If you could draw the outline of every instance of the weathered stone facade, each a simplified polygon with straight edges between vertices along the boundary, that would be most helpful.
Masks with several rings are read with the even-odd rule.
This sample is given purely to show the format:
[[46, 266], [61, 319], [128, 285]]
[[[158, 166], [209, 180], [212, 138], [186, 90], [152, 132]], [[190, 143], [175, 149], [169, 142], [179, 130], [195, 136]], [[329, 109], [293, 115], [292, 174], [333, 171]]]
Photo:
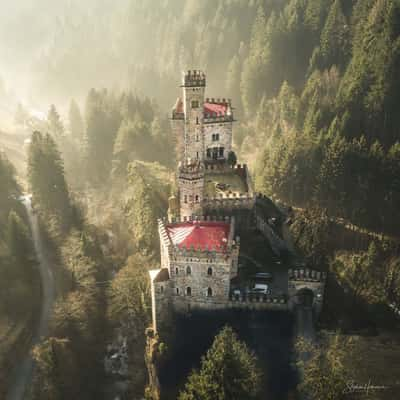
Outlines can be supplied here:
[[292, 308], [297, 304], [301, 304], [302, 300], [298, 297], [302, 292], [309, 296], [310, 303], [315, 309], [317, 313], [321, 312], [323, 303], [324, 291], [326, 280], [326, 273], [306, 268], [297, 268], [288, 270], [288, 293], [290, 301], [288, 306]]
[[189, 220], [194, 215], [200, 215], [202, 212], [202, 207], [204, 188], [204, 165], [199, 161], [195, 160], [191, 161], [186, 160], [179, 165], [178, 170], [179, 197], [180, 205], [180, 216], [185, 220]]
[[[180, 225], [177, 235], [187, 235], [187, 230], [191, 230], [194, 235], [196, 229], [204, 229], [202, 244], [212, 243], [209, 248], [187, 247], [172, 235], [170, 230], [176, 230], [177, 224], [169, 224], [159, 219], [159, 227], [161, 258], [161, 269], [150, 271], [152, 300], [153, 328], [157, 331], [159, 325], [167, 318], [171, 310], [186, 312], [195, 309], [206, 309], [225, 308], [230, 300], [230, 282], [238, 273], [238, 259], [240, 244], [238, 238], [234, 239], [235, 223], [233, 218], [228, 221], [198, 221], [186, 222]], [[226, 234], [221, 240], [221, 246], [215, 245], [206, 235], [215, 235], [214, 231], [208, 231], [212, 228], [222, 228]]]

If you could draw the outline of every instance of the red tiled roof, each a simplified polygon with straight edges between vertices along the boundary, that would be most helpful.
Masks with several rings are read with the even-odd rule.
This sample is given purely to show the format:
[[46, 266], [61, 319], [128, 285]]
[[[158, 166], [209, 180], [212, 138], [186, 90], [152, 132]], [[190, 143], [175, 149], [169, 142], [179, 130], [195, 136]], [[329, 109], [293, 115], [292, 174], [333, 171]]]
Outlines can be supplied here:
[[184, 111], [183, 102], [181, 98], [178, 98], [174, 106], [174, 109], [173, 109], [175, 113], [183, 113]]
[[211, 249], [220, 252], [225, 251], [227, 246], [230, 228], [230, 224], [222, 222], [205, 222], [194, 221], [190, 222], [171, 224], [167, 225], [166, 229], [171, 239], [172, 243], [180, 248], [185, 248], [190, 249], [192, 246], [196, 249], [206, 250]]
[[[203, 107], [204, 114], [208, 114], [212, 115], [216, 114], [217, 116], [224, 115], [227, 113], [228, 107], [228, 103], [213, 103], [205, 102], [204, 105], [204, 109]], [[178, 98], [173, 108], [173, 111], [178, 114], [180, 114], [184, 112], [184, 107], [183, 102], [181, 98]]]
[[228, 108], [228, 104], [226, 103], [206, 103], [208, 102], [204, 103], [204, 113], [207, 114], [212, 114], [216, 113], [218, 115], [217, 116], [226, 114]]

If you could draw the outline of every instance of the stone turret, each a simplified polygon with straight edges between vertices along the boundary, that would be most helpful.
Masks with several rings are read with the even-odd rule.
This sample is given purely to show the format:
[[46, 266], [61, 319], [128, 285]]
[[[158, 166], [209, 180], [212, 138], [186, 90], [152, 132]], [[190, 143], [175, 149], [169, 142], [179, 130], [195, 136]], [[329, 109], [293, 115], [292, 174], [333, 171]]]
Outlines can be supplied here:
[[186, 161], [179, 164], [178, 169], [179, 198], [180, 206], [180, 217], [184, 220], [189, 220], [196, 216], [202, 215], [202, 205], [204, 189], [204, 165], [198, 160], [187, 159]]
[[195, 71], [189, 71], [183, 75], [182, 88], [183, 86], [183, 101], [184, 123], [184, 157], [202, 161], [204, 157], [203, 123], [203, 118], [204, 114], [203, 110], [206, 82], [206, 78], [204, 72], [193, 70]]

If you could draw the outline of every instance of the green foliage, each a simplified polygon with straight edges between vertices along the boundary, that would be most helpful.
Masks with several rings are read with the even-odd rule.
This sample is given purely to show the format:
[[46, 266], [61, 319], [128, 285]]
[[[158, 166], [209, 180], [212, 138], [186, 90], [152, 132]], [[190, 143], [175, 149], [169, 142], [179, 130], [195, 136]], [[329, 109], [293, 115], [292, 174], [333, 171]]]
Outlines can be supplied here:
[[12, 321], [27, 317], [32, 313], [32, 309], [36, 304], [35, 298], [38, 289], [35, 259], [29, 230], [27, 225], [26, 218], [22, 205], [19, 200], [20, 190], [15, 177], [15, 171], [12, 165], [2, 153], [0, 153], [0, 273], [1, 277], [0, 282], [0, 318], [6, 316]]
[[179, 394], [179, 400], [215, 400], [256, 399], [260, 391], [261, 379], [261, 373], [257, 365], [256, 359], [254, 355], [247, 347], [244, 343], [239, 341], [231, 327], [225, 327], [215, 338], [211, 347], [201, 361], [201, 367], [199, 371], [194, 371], [189, 377], [184, 390]]
[[114, 146], [113, 155], [114, 166], [115, 170], [114, 173], [125, 174], [127, 165], [129, 161], [137, 159], [143, 159], [142, 155], [146, 155], [150, 156], [154, 145], [152, 139], [149, 125], [137, 118], [133, 121], [123, 121], [119, 129]]
[[349, 26], [343, 13], [340, 0], [335, 0], [332, 5], [328, 14], [325, 25], [321, 33], [320, 51], [321, 55], [321, 62], [317, 67], [321, 69], [329, 68], [335, 64], [338, 66], [343, 68], [347, 61], [349, 50]]
[[[95, 229], [89, 226], [84, 226], [80, 232], [72, 228], [64, 238], [58, 249], [59, 257], [59, 266], [55, 271], [57, 277], [60, 282], [60, 295], [54, 307], [53, 315], [50, 324], [50, 337], [49, 341], [63, 344], [62, 348], [57, 347], [48, 355], [50, 344], [46, 342], [39, 346], [37, 357], [45, 357], [49, 364], [39, 369], [35, 376], [35, 383], [32, 388], [38, 399], [47, 398], [48, 390], [54, 390], [50, 396], [61, 396], [60, 398], [82, 397], [89, 398], [98, 396], [101, 389], [99, 384], [103, 379], [103, 366], [101, 362], [104, 352], [107, 329], [105, 310], [106, 304], [105, 292], [103, 283], [106, 279], [106, 262], [101, 251], [98, 237]], [[62, 366], [59, 363], [58, 354], [64, 354], [66, 364]], [[65, 372], [60, 372], [61, 368], [66, 368]], [[73, 395], [77, 390], [78, 394]]]
[[379, 243], [371, 242], [367, 251], [356, 253], [340, 253], [335, 256], [331, 262], [330, 268], [337, 276], [339, 281], [344, 287], [349, 289], [355, 302], [364, 302], [368, 304], [380, 304], [397, 303], [399, 299], [398, 294], [398, 290], [399, 274], [397, 270], [398, 262], [398, 258], [393, 258], [390, 251], [385, 250]]
[[71, 350], [71, 344], [68, 340], [51, 337], [33, 349], [33, 357], [36, 363], [36, 371], [35, 380], [32, 392], [32, 398], [35, 400], [59, 400], [77, 398], [82, 394], [79, 385], [77, 362], [76, 357]]
[[10, 210], [12, 208], [20, 194], [20, 190], [15, 177], [15, 169], [13, 166], [2, 152], [0, 152], [0, 185], [1, 189], [0, 196], [0, 221], [4, 222], [7, 217]]
[[54, 217], [59, 225], [64, 229], [70, 224], [71, 210], [69, 195], [64, 173], [64, 167], [62, 159], [55, 142], [49, 134], [43, 135], [37, 131], [33, 133], [31, 142], [28, 153], [28, 177], [30, 189], [34, 200], [37, 204], [42, 212], [48, 217]]
[[232, 166], [236, 165], [237, 161], [237, 159], [236, 154], [232, 151], [230, 151], [228, 155], [227, 160], [228, 164]]
[[158, 246], [157, 219], [164, 215], [167, 208], [168, 200], [168, 193], [170, 193], [169, 182], [169, 176], [166, 180], [162, 175], [158, 175], [158, 171], [152, 171], [151, 167], [143, 163], [136, 162], [129, 164], [128, 171], [128, 179], [131, 186], [129, 190], [128, 199], [125, 205], [125, 214], [128, 218], [134, 234], [135, 246], [139, 251], [146, 251], [152, 253]]
[[312, 209], [297, 215], [293, 223], [290, 227], [290, 231], [295, 245], [306, 260], [308, 265], [318, 270], [327, 270], [328, 262], [327, 258], [329, 253], [328, 242], [332, 233], [332, 224], [325, 210], [316, 209]]
[[53, 105], [52, 104], [49, 110], [47, 118], [48, 126], [49, 131], [53, 138], [57, 139], [61, 138], [64, 134], [64, 127], [61, 120], [60, 116], [56, 109], [57, 108]]
[[338, 400], [346, 398], [347, 383], [351, 377], [344, 364], [344, 359], [351, 349], [351, 341], [336, 335], [322, 341], [321, 345], [314, 345], [303, 339], [299, 340], [296, 344], [296, 348], [298, 355], [298, 367], [300, 371], [302, 380], [298, 388], [301, 394], [305, 395], [312, 400], [326, 399], [327, 400]]
[[108, 179], [111, 168], [112, 152], [113, 145], [121, 120], [121, 116], [119, 112], [114, 98], [106, 90], [98, 91], [92, 89], [87, 96], [85, 111], [86, 129], [86, 138], [85, 136], [86, 145], [85, 166], [87, 177], [95, 184], [105, 183]]
[[82, 144], [84, 136], [85, 129], [84, 122], [78, 105], [73, 99], [70, 104], [68, 117], [70, 134], [73, 139], [80, 144]]
[[109, 300], [109, 307], [108, 311], [110, 320], [116, 323], [123, 323], [128, 325], [135, 333], [135, 335], [142, 335], [149, 322], [151, 306], [150, 305], [150, 284], [148, 274], [148, 270], [150, 270], [153, 263], [149, 258], [138, 254], [136, 254], [129, 257], [126, 264], [116, 275], [113, 280], [108, 292]]

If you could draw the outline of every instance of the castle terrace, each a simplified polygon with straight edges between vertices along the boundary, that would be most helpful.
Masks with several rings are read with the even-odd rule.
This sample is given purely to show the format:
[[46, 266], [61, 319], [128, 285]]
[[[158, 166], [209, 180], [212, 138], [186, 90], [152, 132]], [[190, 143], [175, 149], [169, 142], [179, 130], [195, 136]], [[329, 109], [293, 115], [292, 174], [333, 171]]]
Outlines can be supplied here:
[[210, 198], [217, 197], [221, 194], [226, 196], [230, 193], [242, 194], [247, 193], [247, 186], [245, 181], [242, 177], [235, 173], [207, 173], [205, 180], [205, 196]]
[[180, 248], [184, 248], [188, 249], [193, 248], [204, 250], [212, 249], [218, 252], [224, 252], [227, 247], [230, 229], [230, 224], [222, 222], [193, 221], [183, 223], [166, 225], [166, 230], [173, 244], [178, 246]]

